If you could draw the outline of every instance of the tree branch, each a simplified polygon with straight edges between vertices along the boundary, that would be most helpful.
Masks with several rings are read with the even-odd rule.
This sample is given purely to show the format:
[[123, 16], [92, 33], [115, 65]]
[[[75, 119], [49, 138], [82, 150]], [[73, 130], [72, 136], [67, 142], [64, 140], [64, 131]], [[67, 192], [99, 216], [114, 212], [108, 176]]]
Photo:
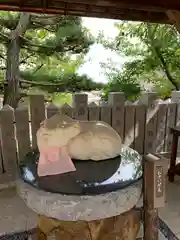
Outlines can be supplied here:
[[53, 83], [39, 82], [26, 80], [24, 79], [20, 79], [21, 84], [22, 83], [38, 86], [61, 86], [64, 84], [60, 83], [56, 83], [58, 84]]
[[11, 32], [10, 37], [12, 40], [18, 38], [16, 37], [22, 36], [24, 35], [27, 29], [28, 25], [30, 22], [30, 14], [28, 13], [20, 13], [20, 16], [17, 27], [16, 28], [16, 29]]
[[155, 49], [157, 55], [160, 60], [164, 71], [169, 81], [170, 81], [177, 91], [179, 90], [179, 87], [175, 80], [175, 78], [174, 80], [170, 73], [167, 65], [160, 51], [160, 48], [159, 50], [156, 46], [154, 49]]
[[33, 24], [32, 27], [33, 25], [34, 29], [38, 28], [42, 29], [42, 28], [52, 33], [54, 33], [55, 32], [52, 27], [52, 25], [50, 28], [46, 27], [47, 26], [39, 23], [36, 23], [36, 25]]
[[[19, 81], [22, 85], [22, 83], [30, 86], [47, 86], [52, 87], [50, 86], [54, 87], [52, 86], [56, 87], [57, 85], [57, 87], [64, 86], [64, 84], [62, 83], [56, 83], [58, 84], [53, 83], [39, 82], [31, 81], [23, 79], [20, 78]], [[4, 82], [0, 81], [0, 86], [2, 84], [6, 84], [6, 82]]]
[[41, 65], [37, 67], [33, 73], [34, 74], [38, 72], [43, 66], [45, 64], [42, 63]]
[[23, 64], [24, 63], [25, 65], [26, 61], [27, 60], [32, 56], [36, 54], [34, 53], [32, 53], [25, 58], [20, 61], [20, 64]]
[[2, 40], [8, 41], [9, 39], [9, 37], [5, 34], [1, 32], [0, 33], [1, 38], [2, 36]]
[[[21, 38], [24, 42], [22, 46], [23, 47], [29, 50], [37, 53], [42, 53], [40, 54], [44, 53], [39, 49], [49, 50], [53, 50], [53, 55], [55, 51], [56, 53], [56, 48], [55, 48], [56, 46], [45, 45], [37, 44], [32, 42], [28, 39], [22, 36], [21, 37]], [[82, 53], [82, 47], [79, 43], [79, 46], [78, 43], [73, 45], [72, 41], [71, 43], [70, 41], [68, 45], [66, 41], [66, 44], [65, 45], [62, 42], [62, 48], [60, 52], [60, 53], [65, 52], [72, 52], [79, 53], [81, 51]], [[35, 49], [28, 48], [28, 45], [32, 47], [37, 48]], [[59, 51], [60, 46], [57, 46], [57, 47]], [[84, 52], [87, 49], [83, 49]], [[65, 46], [67, 47], [65, 48], [64, 46]], [[57, 52], [59, 52], [58, 50]], [[79, 48], [81, 49], [78, 49]]]
[[6, 62], [6, 58], [1, 54], [0, 53], [0, 58], [4, 59]]
[[1, 17], [0, 21], [0, 25], [7, 29], [12, 30], [14, 30], [18, 23], [19, 18], [18, 20], [18, 18], [12, 20], [8, 19], [2, 19]]
[[[154, 36], [152, 36], [152, 34], [150, 32], [150, 26], [147, 22], [147, 31], [150, 41], [151, 46], [154, 50], [161, 63], [162, 68], [164, 71], [166, 75], [166, 76], [168, 79], [170, 81], [177, 91], [179, 90], [179, 87], [175, 80], [175, 78], [174, 80], [170, 73], [166, 62], [162, 54], [161, 53], [160, 48], [156, 46], [155, 42], [154, 41]], [[153, 34], [155, 33], [154, 31]]]

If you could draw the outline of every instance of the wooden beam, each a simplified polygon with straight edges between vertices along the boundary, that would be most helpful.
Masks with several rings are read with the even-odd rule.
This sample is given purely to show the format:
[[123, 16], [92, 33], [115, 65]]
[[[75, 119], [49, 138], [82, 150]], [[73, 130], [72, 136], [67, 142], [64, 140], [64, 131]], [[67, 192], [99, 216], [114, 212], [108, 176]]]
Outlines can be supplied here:
[[180, 11], [174, 10], [170, 10], [166, 11], [166, 13], [168, 17], [173, 24], [180, 24]]
[[170, 10], [166, 11], [166, 13], [171, 23], [174, 24], [174, 25], [179, 33], [180, 33], [180, 11], [174, 10]]
[[137, 0], [136, 1], [132, 0], [127, 1], [125, 0], [90, 0], [92, 1], [86, 0], [45, 0], [41, 1], [37, 0], [18, 0], [14, 1], [10, 0], [1, 0], [1, 5], [7, 6], [11, 6], [23, 8], [31, 8], [29, 7], [39, 8], [46, 9], [44, 8], [57, 9], [63, 5], [69, 4], [73, 4], [75, 9], [79, 4], [83, 4], [87, 6], [91, 6], [108, 7], [122, 8], [129, 9], [138, 10], [158, 12], [163, 12], [169, 9], [177, 10], [179, 9], [180, 11], [180, 2], [177, 0], [165, 1], [153, 0], [149, 1]]
[[76, 8], [72, 4], [68, 5], [66, 5], [66, 7], [62, 4], [60, 8], [46, 8], [40, 9], [42, 8], [36, 8], [36, 6], [28, 7], [19, 7], [3, 5], [0, 4], [0, 8], [1, 10], [14, 11], [35, 12], [39, 13], [56, 14], [71, 15], [89, 17], [105, 18], [114, 19], [126, 20], [135, 21], [154, 22], [155, 23], [170, 23], [170, 21], [166, 14], [162, 12], [150, 12], [135, 10], [115, 8], [97, 7], [93, 5], [88, 6], [84, 5], [77, 5]]
[[140, 0], [120, 0], [82, 0], [41, 0], [43, 1], [35, 0], [0, 0], [0, 9], [4, 10], [15, 11], [33, 12], [55, 14], [72, 15], [88, 17], [94, 17], [116, 19], [125, 20], [140, 21], [160, 23], [170, 23], [169, 17], [167, 16], [166, 11], [169, 9], [175, 9], [180, 11], [180, 2], [177, 0], [173, 0], [169, 1], [165, 0], [163, 2], [159, 0], [146, 1]]
[[168, 17], [173, 24], [178, 25], [179, 24], [180, 26], [180, 11], [174, 10], [170, 10], [166, 11], [166, 13]]
[[137, 1], [131, 0], [128, 1], [124, 0], [97, 0], [91, 0], [89, 3], [89, 0], [52, 0], [51, 3], [48, 3], [49, 8], [50, 7], [54, 6], [55, 7], [62, 3], [63, 2], [69, 4], [67, 3], [72, 3], [77, 5], [80, 4], [92, 5], [97, 6], [112, 7], [121, 8], [141, 10], [148, 11], [163, 12], [167, 10], [168, 9], [172, 9], [176, 10], [179, 9], [180, 11], [180, 2], [177, 0], [167, 1], [161, 1], [155, 0], [151, 1], [135, 0]]

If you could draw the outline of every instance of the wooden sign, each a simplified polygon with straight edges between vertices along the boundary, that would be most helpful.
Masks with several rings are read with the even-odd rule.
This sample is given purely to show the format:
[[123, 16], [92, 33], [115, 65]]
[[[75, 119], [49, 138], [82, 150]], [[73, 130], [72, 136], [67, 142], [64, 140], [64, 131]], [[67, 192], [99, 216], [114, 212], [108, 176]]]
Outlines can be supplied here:
[[165, 201], [165, 177], [164, 166], [165, 160], [157, 156], [150, 154], [149, 154], [145, 156], [144, 161], [144, 183], [143, 194], [144, 202], [143, 206], [144, 214], [144, 239], [147, 240], [158, 240], [158, 208], [160, 207], [164, 207]]
[[164, 171], [165, 163], [164, 159], [163, 159], [151, 154], [149, 154], [145, 156], [144, 178], [145, 182], [144, 183], [145, 199], [148, 206], [148, 207], [152, 209], [155, 208], [163, 207], [165, 202], [165, 173]]

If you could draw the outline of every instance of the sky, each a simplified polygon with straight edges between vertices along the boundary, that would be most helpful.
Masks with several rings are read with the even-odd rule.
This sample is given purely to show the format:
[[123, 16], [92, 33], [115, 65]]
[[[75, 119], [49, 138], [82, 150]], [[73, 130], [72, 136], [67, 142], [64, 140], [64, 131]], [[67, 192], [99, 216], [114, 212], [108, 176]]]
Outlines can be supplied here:
[[[82, 74], [86, 74], [94, 80], [93, 81], [106, 83], [108, 81], [106, 77], [103, 72], [103, 70], [100, 65], [101, 62], [106, 62], [110, 57], [115, 62], [118, 64], [118, 68], [122, 69], [122, 64], [124, 63], [125, 59], [114, 52], [104, 49], [103, 45], [97, 44], [93, 44], [95, 45], [91, 46], [90, 50], [86, 57], [85, 58], [85, 64], [79, 69], [79, 73]], [[118, 21], [116, 20], [103, 19], [93, 18], [83, 18], [83, 25], [90, 30], [91, 34], [96, 37], [97, 36], [98, 36], [99, 31], [103, 31], [105, 36], [109, 38], [115, 38], [116, 34], [118, 33], [116, 28], [114, 27], [114, 23]]]

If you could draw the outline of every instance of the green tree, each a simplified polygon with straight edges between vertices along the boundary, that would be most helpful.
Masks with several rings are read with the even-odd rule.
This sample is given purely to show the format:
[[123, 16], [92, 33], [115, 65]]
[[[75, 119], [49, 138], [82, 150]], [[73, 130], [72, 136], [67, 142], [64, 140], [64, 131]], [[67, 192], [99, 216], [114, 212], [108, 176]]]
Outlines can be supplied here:
[[106, 101], [108, 98], [108, 94], [111, 92], [123, 92], [125, 97], [125, 99], [129, 100], [134, 101], [138, 98], [141, 92], [141, 88], [140, 84], [136, 79], [135, 77], [130, 74], [132, 73], [127, 71], [119, 72], [118, 70], [114, 70], [114, 73], [113, 71], [107, 74], [109, 82], [108, 83], [105, 87], [104, 85], [102, 96], [101, 94], [102, 99]]
[[114, 42], [108, 41], [104, 41], [103, 38], [100, 39], [103, 43], [105, 47], [110, 48], [114, 50], [120, 54], [124, 54], [128, 59], [124, 65], [122, 72], [120, 74], [121, 78], [128, 76], [129, 80], [133, 80], [133, 82], [138, 83], [142, 86], [144, 82], [152, 83], [157, 91], [165, 97], [169, 95], [172, 89], [179, 90], [180, 88], [179, 81], [180, 74], [180, 70], [179, 66], [180, 60], [180, 41], [179, 34], [174, 26], [169, 25], [142, 23], [121, 22], [115, 25], [118, 28], [119, 32]]
[[70, 91], [68, 92], [80, 91], [84, 90], [85, 91], [89, 91], [102, 88], [104, 85], [100, 83], [97, 83], [91, 80], [88, 76], [84, 75], [80, 75], [76, 72], [79, 68], [84, 62], [84, 54], [79, 54], [81, 55], [76, 55], [76, 59], [71, 59], [71, 56], [61, 58], [57, 63], [57, 59], [53, 57], [47, 59], [47, 62], [43, 59], [40, 66], [33, 66], [27, 70], [21, 71], [21, 83], [25, 84], [25, 86], [29, 85], [30, 86], [36, 86], [49, 93], [58, 92], [65, 92]]
[[[28, 76], [33, 82], [33, 79], [38, 79], [36, 73], [47, 75], [55, 75], [59, 71], [67, 72], [69, 67], [69, 74], [72, 73], [79, 63], [82, 62], [83, 56], [88, 50], [90, 45], [94, 42], [88, 31], [82, 27], [81, 18], [71, 16], [51, 15], [27, 13], [5, 12], [0, 12], [0, 31], [1, 67], [2, 71], [5, 71], [4, 100], [4, 104], [8, 104], [14, 107], [16, 107], [21, 96], [20, 87], [21, 78]], [[72, 56], [73, 55], [82, 55], [77, 61], [70, 61]], [[63, 74], [59, 72], [60, 77], [61, 81]], [[44, 68], [47, 71], [43, 72]]]

